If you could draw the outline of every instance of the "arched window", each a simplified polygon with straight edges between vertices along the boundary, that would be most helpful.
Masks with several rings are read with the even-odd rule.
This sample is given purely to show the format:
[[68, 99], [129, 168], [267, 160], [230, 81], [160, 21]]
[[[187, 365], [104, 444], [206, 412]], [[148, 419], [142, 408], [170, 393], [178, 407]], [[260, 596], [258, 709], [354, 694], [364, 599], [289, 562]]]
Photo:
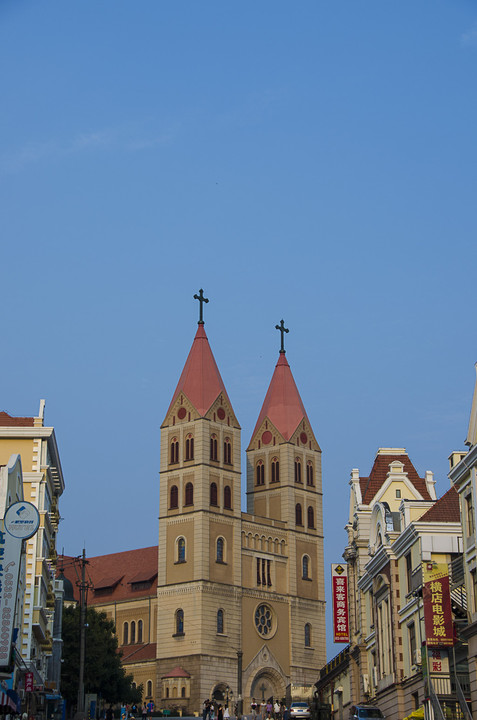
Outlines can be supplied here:
[[186, 562], [186, 543], [184, 538], [180, 537], [177, 541], [177, 561], [178, 563], [182, 563]]
[[294, 467], [295, 469], [295, 481], [296, 483], [300, 483], [302, 482], [301, 471], [301, 462], [299, 458], [296, 458]]
[[129, 640], [129, 625], [126, 621], [123, 626], [123, 644], [126, 645], [128, 644]]
[[210, 442], [210, 459], [214, 461], [218, 461], [218, 448], [217, 437], [214, 433], [211, 437]]
[[166, 698], [169, 698], [169, 687], [166, 687]]
[[312, 506], [309, 506], [307, 512], [307, 520], [308, 528], [314, 529], [314, 511]]
[[231, 494], [231, 490], [230, 486], [226, 485], [224, 488], [224, 508], [229, 509], [231, 509], [232, 505]]
[[189, 461], [194, 459], [194, 439], [192, 435], [188, 434], [186, 438], [185, 451], [185, 461]]
[[175, 436], [171, 441], [170, 448], [170, 462], [171, 464], [180, 462], [179, 461], [179, 444], [178, 440]]
[[303, 525], [302, 514], [302, 509], [301, 504], [297, 503], [296, 506], [295, 511], [296, 525]]
[[210, 505], [213, 506], [217, 506], [218, 504], [218, 497], [217, 484], [213, 481], [210, 486]]
[[178, 488], [176, 485], [172, 485], [170, 489], [170, 509], [174, 509], [178, 508]]
[[173, 686], [172, 691], [172, 697], [175, 698], [177, 697], [177, 686]]
[[304, 629], [304, 641], [305, 647], [311, 647], [311, 625], [308, 623], [306, 623]]
[[304, 555], [302, 559], [302, 578], [306, 580], [310, 579], [310, 566], [309, 568], [310, 561], [309, 556], [305, 555]]
[[186, 484], [185, 491], [185, 505], [188, 506], [193, 505], [193, 485], [190, 481]]
[[185, 698], [186, 694], [185, 693], [186, 690], [184, 686], [181, 689], [181, 697], [184, 698]]
[[259, 460], [256, 466], [256, 485], [264, 485], [265, 481], [264, 474], [264, 465], [262, 460]]
[[228, 464], [232, 464], [232, 453], [231, 442], [229, 438], [225, 438], [223, 448], [224, 446], [224, 463]]
[[274, 457], [272, 460], [271, 465], [271, 483], [275, 483], [279, 482], [279, 462], [278, 458]]
[[184, 613], [182, 609], [177, 609], [175, 615], [175, 633], [176, 635], [180, 635], [184, 634]]
[[143, 622], [144, 621], [140, 620], [138, 622], [138, 636], [137, 641], [138, 643], [142, 643], [143, 641]]
[[224, 613], [222, 609], [217, 610], [217, 633], [222, 634], [224, 633]]
[[135, 621], [132, 621], [130, 627], [130, 642], [131, 644], [135, 644], [136, 640], [136, 626]]
[[314, 484], [314, 470], [313, 465], [311, 461], [308, 461], [306, 471], [307, 469], [307, 473], [306, 482], [308, 486], [313, 486]]
[[146, 696], [148, 697], [152, 697], [152, 682], [153, 681], [149, 680], [147, 682], [147, 687]]
[[223, 538], [219, 537], [217, 540], [216, 545], [216, 562], [223, 563], [224, 561], [224, 555], [225, 543]]

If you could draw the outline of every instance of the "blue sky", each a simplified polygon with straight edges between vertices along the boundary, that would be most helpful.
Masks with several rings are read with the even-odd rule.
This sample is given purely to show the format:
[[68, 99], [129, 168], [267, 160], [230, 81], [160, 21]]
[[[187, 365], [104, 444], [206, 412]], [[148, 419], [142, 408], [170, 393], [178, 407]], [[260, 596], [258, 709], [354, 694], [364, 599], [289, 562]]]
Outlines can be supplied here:
[[0, 189], [3, 299], [2, 408], [14, 415], [36, 414], [40, 398], [46, 398], [46, 423], [55, 426], [66, 480], [59, 545], [69, 554], [101, 554], [157, 543], [159, 430], [195, 333], [198, 307], [192, 296], [202, 286], [207, 296], [206, 329], [247, 446], [277, 359], [280, 338], [274, 326], [283, 317], [290, 332], [286, 337], [287, 357], [323, 452], [326, 562], [339, 561], [345, 542], [349, 473], [354, 466], [367, 476], [379, 446], [405, 446], [419, 472], [435, 471], [439, 495], [447, 489], [447, 455], [464, 446], [477, 357], [475, 302], [477, 150], [477, 4], [468, 0], [298, 2], [85, 1], [77, 3], [2, 0], [0, 7]]

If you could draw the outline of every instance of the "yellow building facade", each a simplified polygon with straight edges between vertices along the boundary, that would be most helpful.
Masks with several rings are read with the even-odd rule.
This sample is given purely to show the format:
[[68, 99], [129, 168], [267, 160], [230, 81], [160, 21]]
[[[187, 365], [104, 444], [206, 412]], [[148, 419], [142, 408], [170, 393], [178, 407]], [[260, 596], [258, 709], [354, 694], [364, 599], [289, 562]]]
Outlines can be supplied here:
[[37, 692], [32, 696], [40, 708], [44, 705], [44, 695], [59, 691], [61, 650], [61, 618], [62, 586], [55, 580], [57, 559], [56, 538], [60, 516], [59, 509], [59, 500], [64, 490], [64, 481], [54, 428], [44, 426], [44, 413], [45, 403], [42, 399], [37, 417], [15, 417], [0, 411], [0, 465], [5, 465], [12, 454], [20, 455], [23, 474], [23, 499], [36, 505], [40, 516], [40, 526], [38, 532], [25, 542], [26, 550], [26, 573], [22, 622], [16, 646], [23, 661], [22, 667], [32, 671]]

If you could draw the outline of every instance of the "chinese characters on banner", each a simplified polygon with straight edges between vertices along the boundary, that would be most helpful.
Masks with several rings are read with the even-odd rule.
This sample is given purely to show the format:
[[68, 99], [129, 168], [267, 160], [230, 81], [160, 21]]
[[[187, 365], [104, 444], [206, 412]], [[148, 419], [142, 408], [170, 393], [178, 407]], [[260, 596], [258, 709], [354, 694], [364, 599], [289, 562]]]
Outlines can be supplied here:
[[33, 684], [34, 686], [33, 679], [33, 673], [31, 672], [26, 672], [25, 675], [25, 691], [28, 692], [33, 692]]
[[348, 605], [347, 566], [344, 562], [339, 564], [332, 564], [332, 594], [334, 643], [349, 643], [349, 626]]
[[427, 648], [453, 646], [454, 642], [453, 623], [452, 619], [450, 593], [448, 570], [448, 565], [444, 563], [423, 562], [422, 566], [423, 576], [423, 596], [424, 614]]

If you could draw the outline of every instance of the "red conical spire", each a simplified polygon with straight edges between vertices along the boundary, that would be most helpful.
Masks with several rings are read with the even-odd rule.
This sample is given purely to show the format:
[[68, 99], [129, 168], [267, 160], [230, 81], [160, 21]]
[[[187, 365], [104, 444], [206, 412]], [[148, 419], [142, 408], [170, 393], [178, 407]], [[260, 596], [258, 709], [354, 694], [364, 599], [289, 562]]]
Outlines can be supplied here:
[[199, 324], [193, 343], [168, 410], [168, 414], [181, 391], [188, 399], [203, 418], [218, 396], [222, 392], [231, 406], [224, 384], [214, 358], [203, 324]]
[[281, 351], [273, 376], [253, 433], [253, 437], [266, 417], [270, 420], [286, 441], [290, 439], [296, 430], [300, 422], [305, 418], [311, 429], [308, 418], [289, 365], [286, 359], [285, 352]]

